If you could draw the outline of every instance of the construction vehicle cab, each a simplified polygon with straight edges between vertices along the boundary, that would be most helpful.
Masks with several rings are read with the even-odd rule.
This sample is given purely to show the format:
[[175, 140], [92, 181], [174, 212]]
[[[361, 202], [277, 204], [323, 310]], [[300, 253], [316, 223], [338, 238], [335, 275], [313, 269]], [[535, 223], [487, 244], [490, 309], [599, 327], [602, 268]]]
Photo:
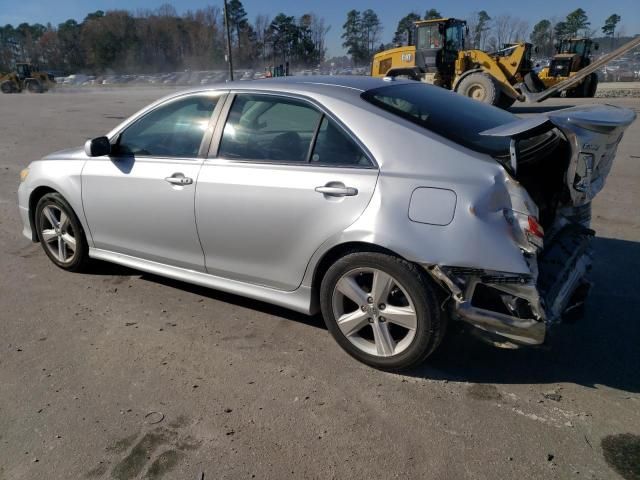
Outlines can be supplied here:
[[415, 41], [415, 66], [420, 72], [433, 75], [433, 80], [439, 84], [450, 88], [455, 72], [455, 63], [459, 52], [464, 49], [464, 39], [467, 22], [455, 19], [439, 19], [416, 22], [413, 34]]
[[[596, 50], [600, 47], [589, 38], [569, 38], [561, 41], [556, 47], [556, 52], [548, 67], [543, 68], [539, 73], [539, 77], [547, 89], [548, 88], [576, 74], [575, 73], [591, 64], [591, 58], [592, 50]], [[573, 88], [566, 91], [566, 95], [570, 97], [593, 97], [596, 91], [598, 81], [596, 73], [588, 76]]]
[[442, 18], [415, 22], [414, 27], [409, 33], [408, 45], [395, 48], [376, 54], [373, 60], [371, 75], [379, 77], [386, 76], [407, 78], [425, 81], [450, 88], [455, 71], [455, 62], [460, 51], [464, 49], [464, 36], [467, 28], [465, 21], [449, 18]]
[[[511, 105], [516, 99], [524, 100], [517, 86], [526, 80], [528, 76], [534, 75], [530, 61], [532, 45], [527, 43], [510, 44], [497, 52], [491, 53], [473, 49], [465, 50], [465, 36], [469, 33], [466, 21], [453, 18], [416, 21], [408, 45], [381, 52], [375, 55], [372, 64], [372, 76], [402, 77], [420, 81], [453, 90], [480, 101], [505, 108]], [[535, 81], [527, 81], [527, 85], [530, 90], [537, 91], [541, 88], [541, 83]]]
[[39, 69], [28, 63], [16, 63], [16, 70], [0, 78], [0, 90], [4, 93], [18, 93], [26, 90], [33, 93], [43, 93], [49, 90], [55, 83], [53, 76], [45, 72], [36, 71]]

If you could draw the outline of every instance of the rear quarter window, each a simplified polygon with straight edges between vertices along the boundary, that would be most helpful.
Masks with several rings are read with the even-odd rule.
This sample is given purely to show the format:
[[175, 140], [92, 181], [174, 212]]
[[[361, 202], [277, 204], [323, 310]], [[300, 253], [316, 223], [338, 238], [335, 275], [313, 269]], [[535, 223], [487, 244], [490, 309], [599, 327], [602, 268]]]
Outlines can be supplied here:
[[403, 83], [381, 87], [364, 92], [360, 95], [366, 101], [465, 147], [494, 156], [503, 156], [509, 152], [509, 138], [481, 136], [482, 131], [517, 120], [515, 115], [439, 87], [416, 83]]

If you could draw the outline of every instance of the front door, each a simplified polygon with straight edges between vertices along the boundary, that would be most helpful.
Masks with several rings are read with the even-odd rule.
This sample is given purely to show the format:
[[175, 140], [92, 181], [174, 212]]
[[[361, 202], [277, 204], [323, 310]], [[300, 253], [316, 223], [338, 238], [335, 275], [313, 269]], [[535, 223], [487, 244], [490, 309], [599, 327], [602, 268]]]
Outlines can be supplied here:
[[195, 184], [203, 161], [205, 131], [211, 128], [210, 121], [220, 94], [193, 94], [179, 97], [162, 104], [128, 126], [119, 134], [110, 157], [96, 157], [88, 160], [82, 173], [82, 191], [83, 205], [95, 248], [101, 249], [199, 271], [204, 271], [204, 259], [195, 224], [194, 209]]
[[267, 94], [237, 94], [229, 112], [216, 158], [207, 159], [203, 165], [198, 182], [196, 197], [196, 218], [208, 272], [215, 275], [288, 291], [295, 290], [300, 284], [309, 261], [315, 251], [330, 237], [343, 231], [359, 217], [369, 202], [376, 184], [378, 170], [356, 141], [334, 120], [306, 101]]

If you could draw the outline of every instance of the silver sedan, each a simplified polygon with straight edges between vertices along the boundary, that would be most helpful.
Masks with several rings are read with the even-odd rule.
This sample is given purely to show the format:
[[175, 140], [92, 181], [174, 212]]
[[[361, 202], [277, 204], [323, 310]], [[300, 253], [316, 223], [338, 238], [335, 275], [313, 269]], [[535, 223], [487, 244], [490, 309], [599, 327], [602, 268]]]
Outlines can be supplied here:
[[590, 106], [556, 111], [522, 120], [511, 114], [441, 89], [413, 82], [367, 78], [303, 77], [206, 87], [168, 96], [134, 115], [106, 135], [89, 141], [82, 147], [54, 153], [29, 165], [21, 174], [19, 204], [26, 238], [41, 243], [45, 253], [58, 267], [75, 272], [87, 267], [89, 259], [97, 259], [269, 302], [312, 315], [320, 310], [333, 337], [350, 355], [376, 368], [395, 370], [419, 364], [439, 346], [450, 320], [466, 326], [493, 344], [510, 347], [543, 343], [548, 326], [578, 312], [590, 285], [587, 276], [591, 261], [590, 201], [603, 187], [624, 129], [636, 118], [632, 111], [609, 106]]

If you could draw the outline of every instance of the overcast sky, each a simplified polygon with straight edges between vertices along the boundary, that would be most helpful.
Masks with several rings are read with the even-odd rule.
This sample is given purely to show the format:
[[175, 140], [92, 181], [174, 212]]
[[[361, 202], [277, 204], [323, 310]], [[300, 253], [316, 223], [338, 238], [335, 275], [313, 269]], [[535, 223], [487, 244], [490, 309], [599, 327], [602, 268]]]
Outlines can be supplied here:
[[[420, 1], [416, 0], [397, 1], [383, 0], [331, 0], [315, 1], [293, 0], [242, 0], [251, 22], [259, 12], [273, 16], [280, 12], [297, 16], [307, 12], [313, 12], [325, 18], [327, 25], [332, 25], [327, 37], [327, 42], [330, 56], [343, 54], [340, 38], [347, 10], [354, 8], [361, 11], [370, 8], [377, 12], [384, 24], [383, 41], [390, 42], [399, 18], [414, 10], [422, 15], [429, 8], [435, 8], [444, 15], [465, 18], [475, 11], [485, 9], [491, 16], [506, 14], [527, 20], [531, 27], [542, 18], [564, 17], [571, 11], [580, 7], [586, 10], [593, 28], [597, 28], [599, 33], [605, 19], [614, 12], [622, 16], [621, 24], [626, 34], [640, 33], [640, 0], [577, 1], [573, 0], [536, 0], [523, 2], [511, 0]], [[164, 3], [172, 3], [179, 12], [211, 5], [221, 5], [223, 1], [182, 0], [171, 2], [147, 0], [0, 0], [0, 26], [9, 23], [15, 25], [24, 22], [45, 24], [49, 22], [56, 25], [70, 18], [80, 21], [90, 12], [97, 10], [124, 9], [134, 11], [139, 8], [156, 8]]]

